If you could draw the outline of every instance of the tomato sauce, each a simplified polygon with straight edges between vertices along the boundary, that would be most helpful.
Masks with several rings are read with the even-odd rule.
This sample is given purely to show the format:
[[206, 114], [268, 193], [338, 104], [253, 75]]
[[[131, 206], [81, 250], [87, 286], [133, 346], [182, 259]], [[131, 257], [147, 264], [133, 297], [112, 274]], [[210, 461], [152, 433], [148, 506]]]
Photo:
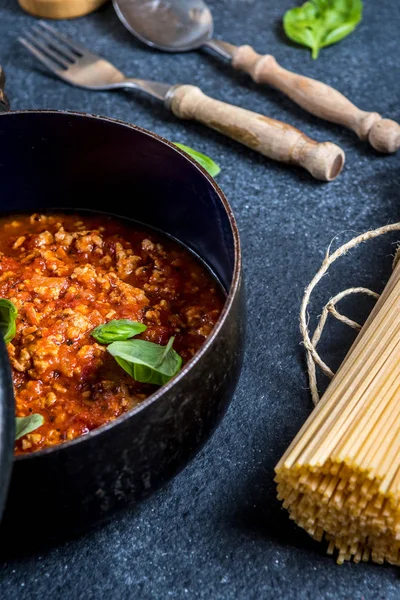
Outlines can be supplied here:
[[148, 328], [138, 338], [165, 345], [171, 336], [175, 336], [174, 348], [186, 362], [196, 353], [210, 333], [220, 314], [225, 300], [221, 287], [206, 268], [187, 249], [159, 233], [104, 215], [43, 214], [20, 215], [0, 219], [0, 298], [10, 299], [18, 309], [16, 336], [7, 346], [11, 363], [16, 400], [16, 414], [21, 417], [39, 412], [44, 418], [44, 424], [16, 442], [16, 454], [28, 453], [78, 437], [116, 418], [138, 404], [155, 391], [157, 386], [135, 382], [91, 335], [93, 328], [114, 319], [129, 319], [144, 323]]

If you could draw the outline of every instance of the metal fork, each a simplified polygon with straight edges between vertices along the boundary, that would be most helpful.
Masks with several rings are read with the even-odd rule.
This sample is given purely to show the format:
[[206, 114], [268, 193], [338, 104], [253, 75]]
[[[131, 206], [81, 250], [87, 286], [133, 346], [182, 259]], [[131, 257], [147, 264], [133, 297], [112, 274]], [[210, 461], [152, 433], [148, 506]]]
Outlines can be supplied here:
[[75, 86], [95, 90], [136, 89], [162, 101], [179, 118], [196, 120], [234, 139], [272, 159], [301, 166], [308, 170], [315, 178], [327, 181], [334, 179], [340, 172], [344, 163], [344, 153], [339, 147], [329, 142], [318, 143], [290, 125], [214, 99], [207, 96], [197, 87], [189, 85], [173, 85], [145, 80], [128, 78], [114, 66], [82, 45], [56, 30], [45, 22], [39, 21], [38, 25], [18, 39], [33, 55], [53, 73], [66, 82]]

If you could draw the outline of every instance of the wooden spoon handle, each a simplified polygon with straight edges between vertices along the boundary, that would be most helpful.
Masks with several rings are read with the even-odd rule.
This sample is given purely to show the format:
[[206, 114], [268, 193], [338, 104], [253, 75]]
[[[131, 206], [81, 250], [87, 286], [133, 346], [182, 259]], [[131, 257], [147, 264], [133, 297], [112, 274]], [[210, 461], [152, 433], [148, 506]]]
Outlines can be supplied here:
[[354, 131], [360, 139], [367, 140], [378, 151], [388, 153], [394, 152], [400, 148], [400, 125], [395, 121], [382, 118], [378, 113], [362, 111], [335, 89], [321, 82], [292, 72], [281, 67], [272, 55], [260, 56], [251, 46], [242, 46], [233, 50], [232, 64], [235, 68], [249, 73], [255, 82], [268, 84], [280, 90], [307, 111], [323, 119], [346, 126]]
[[295, 165], [301, 166], [307, 170], [317, 179], [328, 181], [334, 180], [343, 168], [345, 157], [341, 148], [330, 142], [319, 143], [313, 140], [297, 129], [287, 124], [238, 107], [221, 102], [207, 96], [197, 87], [189, 85], [176, 86], [169, 98], [168, 105], [175, 115], [183, 119], [191, 119], [196, 120], [232, 138], [274, 160]]

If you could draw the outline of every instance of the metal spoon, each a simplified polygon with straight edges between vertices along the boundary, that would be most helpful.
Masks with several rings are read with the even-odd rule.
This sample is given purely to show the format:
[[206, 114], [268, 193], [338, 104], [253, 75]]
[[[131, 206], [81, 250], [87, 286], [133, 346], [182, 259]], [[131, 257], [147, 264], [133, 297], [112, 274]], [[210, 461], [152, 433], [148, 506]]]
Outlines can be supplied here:
[[388, 153], [395, 152], [400, 146], [400, 126], [397, 122], [382, 118], [378, 113], [362, 111], [335, 89], [319, 81], [296, 74], [281, 67], [271, 55], [260, 56], [249, 46], [237, 46], [212, 38], [214, 26], [211, 12], [203, 0], [113, 0], [114, 7], [119, 18], [128, 30], [146, 44], [152, 47], [171, 52], [181, 52], [197, 49], [203, 46], [210, 48], [226, 59], [231, 60], [234, 68], [247, 72], [258, 83], [266, 83], [280, 90], [307, 111], [323, 119], [343, 125], [352, 130], [363, 140], [368, 140], [376, 150]]
[[197, 49], [202, 46], [206, 46], [214, 50], [224, 58], [231, 59], [235, 47], [222, 41], [212, 39], [214, 26], [211, 12], [203, 0], [113, 0], [113, 5], [118, 16], [128, 30], [146, 44], [152, 47], [169, 52], [182, 52]]

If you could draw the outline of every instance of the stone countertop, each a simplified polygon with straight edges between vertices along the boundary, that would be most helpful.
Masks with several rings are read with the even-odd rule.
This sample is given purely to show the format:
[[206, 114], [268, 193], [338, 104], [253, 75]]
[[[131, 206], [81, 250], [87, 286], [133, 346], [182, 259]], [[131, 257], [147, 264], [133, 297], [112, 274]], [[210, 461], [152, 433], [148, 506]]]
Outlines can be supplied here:
[[[72, 88], [44, 73], [15, 39], [35, 21], [18, 8], [16, 0], [0, 0], [0, 60], [8, 76], [7, 91], [14, 109], [58, 108], [92, 112], [134, 122], [174, 141], [183, 142], [213, 157], [223, 167], [218, 181], [235, 211], [242, 237], [248, 306], [248, 342], [244, 370], [230, 409], [213, 438], [187, 469], [162, 491], [135, 510], [125, 512], [97, 530], [36, 555], [0, 564], [0, 596], [2, 600], [57, 600], [194, 598], [199, 599], [394, 599], [400, 596], [400, 579], [396, 568], [365, 564], [336, 566], [333, 558], [325, 555], [325, 545], [315, 543], [291, 522], [274, 497], [273, 467], [311, 410], [298, 325], [298, 313], [303, 289], [317, 270], [330, 239], [340, 232], [339, 240], [346, 241], [352, 234], [400, 220], [399, 186], [400, 182], [399, 155], [381, 156], [345, 129], [313, 118], [275, 90], [256, 86], [247, 76], [233, 72], [221, 59], [202, 51], [178, 55], [163, 54], [143, 47], [125, 31], [108, 4], [92, 16], [55, 25], [106, 57], [129, 75], [200, 85], [205, 92], [216, 97], [291, 123], [320, 141], [331, 140], [345, 149], [347, 161], [344, 171], [336, 181], [326, 184], [315, 181], [304, 171], [279, 165], [197, 124], [177, 120], [160, 105], [136, 93], [96, 93]], [[258, 51], [272, 52], [285, 67], [334, 85], [361, 107], [400, 121], [400, 72], [399, 49], [400, 11], [396, 0], [366, 1], [364, 19], [357, 31], [339, 44], [322, 50], [319, 60], [313, 62], [308, 51], [286, 41], [281, 29], [281, 17], [295, 0], [210, 0], [217, 36], [235, 44], [252, 43]], [[390, 257], [396, 237], [387, 236], [352, 252], [324, 280], [312, 309], [315, 317], [329, 296], [354, 283], [381, 291], [390, 271]], [[322, 349], [328, 362], [337, 366], [352, 338], [343, 325], [330, 323]], [[347, 306], [347, 314], [365, 314], [372, 306], [364, 299]], [[23, 532], [15, 532], [24, 544]]]

